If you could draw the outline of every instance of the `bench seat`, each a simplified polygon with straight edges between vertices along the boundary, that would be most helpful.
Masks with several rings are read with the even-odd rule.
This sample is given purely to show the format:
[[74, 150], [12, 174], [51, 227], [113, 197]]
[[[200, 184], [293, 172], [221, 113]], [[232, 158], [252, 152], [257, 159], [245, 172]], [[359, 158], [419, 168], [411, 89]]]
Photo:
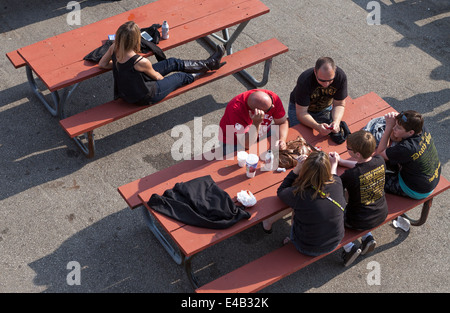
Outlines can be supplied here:
[[[169, 94], [163, 101], [174, 97], [187, 91], [204, 85], [208, 83], [238, 72], [246, 68], [270, 59], [280, 54], [287, 52], [288, 48], [275, 38], [273, 38], [245, 49], [224, 57], [222, 60], [228, 63], [218, 70], [213, 72], [208, 72], [202, 75], [191, 84], [182, 87]], [[68, 135], [72, 138], [88, 133], [92, 135], [92, 131], [100, 127], [132, 114], [149, 107], [150, 106], [138, 106], [127, 103], [121, 99], [117, 99], [92, 108], [64, 119], [59, 122]], [[94, 151], [89, 151], [87, 157], [94, 157]]]
[[[289, 243], [221, 277], [196, 289], [196, 293], [245, 293], [256, 292], [307, 266], [308, 265], [319, 260], [329, 254], [313, 257], [302, 254], [297, 251], [292, 243]], [[393, 220], [419, 205], [430, 205], [429, 201], [439, 194], [450, 188], [450, 184], [446, 179], [441, 176], [439, 183], [432, 195], [425, 199], [421, 200], [416, 200], [389, 194], [386, 195], [389, 211], [388, 215], [383, 224]], [[357, 231], [350, 229], [346, 229], [345, 236], [339, 245], [332, 253], [343, 247], [346, 244], [354, 241], [370, 231]]]

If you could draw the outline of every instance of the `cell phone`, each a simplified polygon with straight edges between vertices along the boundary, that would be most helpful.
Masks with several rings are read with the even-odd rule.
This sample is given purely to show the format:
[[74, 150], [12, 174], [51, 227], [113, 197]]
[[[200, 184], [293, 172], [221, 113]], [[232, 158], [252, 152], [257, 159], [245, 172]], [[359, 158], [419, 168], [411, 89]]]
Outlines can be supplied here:
[[115, 39], [115, 34], [111, 35], [108, 35], [108, 39], [114, 41]]
[[143, 38], [148, 41], [152, 41], [154, 39], [145, 31], [141, 32], [142, 39]]

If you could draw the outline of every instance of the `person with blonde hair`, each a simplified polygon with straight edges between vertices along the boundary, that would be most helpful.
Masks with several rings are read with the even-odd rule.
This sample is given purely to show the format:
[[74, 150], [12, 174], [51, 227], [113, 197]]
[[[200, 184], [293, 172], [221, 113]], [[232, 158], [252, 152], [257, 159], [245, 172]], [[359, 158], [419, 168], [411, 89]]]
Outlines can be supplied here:
[[182, 86], [192, 83], [197, 76], [205, 72], [218, 69], [226, 63], [221, 63], [221, 59], [225, 51], [223, 46], [217, 45], [215, 53], [205, 60], [183, 60], [176, 58], [169, 58], [153, 64], [146, 58], [139, 55], [141, 43], [141, 31], [137, 24], [133, 21], [128, 21], [119, 27], [116, 33], [115, 41], [101, 59], [98, 65], [102, 68], [113, 70], [115, 98], [121, 98], [130, 103], [141, 105], [147, 105], [159, 102], [163, 99], [171, 92]]
[[277, 190], [278, 197], [291, 207], [262, 222], [263, 230], [270, 233], [272, 229], [272, 225], [275, 221], [292, 212], [291, 234], [282, 242], [285, 244], [291, 241], [299, 252], [312, 256], [316, 256], [333, 251], [339, 244], [344, 236], [344, 207], [346, 206], [341, 179], [336, 175], [337, 165], [337, 159], [321, 151], [314, 151], [308, 156], [301, 156], [296, 166], [286, 177]]

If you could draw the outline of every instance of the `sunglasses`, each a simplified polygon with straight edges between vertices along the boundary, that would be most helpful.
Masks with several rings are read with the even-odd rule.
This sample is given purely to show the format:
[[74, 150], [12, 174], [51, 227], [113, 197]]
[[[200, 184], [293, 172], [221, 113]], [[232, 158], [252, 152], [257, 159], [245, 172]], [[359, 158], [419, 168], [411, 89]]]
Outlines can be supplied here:
[[318, 81], [323, 82], [331, 82], [335, 79], [333, 78], [334, 79], [325, 80], [318, 78], [317, 79]]
[[403, 119], [401, 120], [406, 123], [407, 122], [407, 118], [403, 111], [399, 114], [399, 119]]
[[317, 80], [321, 82], [325, 82], [324, 83], [328, 82], [332, 82], [335, 78], [334, 76], [332, 79], [324, 80], [326, 79], [320, 79], [317, 74], [318, 73], [314, 72]]

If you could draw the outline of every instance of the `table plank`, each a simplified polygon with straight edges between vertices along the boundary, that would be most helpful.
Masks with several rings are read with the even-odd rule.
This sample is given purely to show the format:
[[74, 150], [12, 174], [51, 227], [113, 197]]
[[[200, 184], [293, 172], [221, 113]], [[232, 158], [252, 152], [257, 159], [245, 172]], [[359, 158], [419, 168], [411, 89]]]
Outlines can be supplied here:
[[15, 50], [8, 53], [6, 53], [7, 58], [8, 58], [15, 68], [19, 68], [25, 65], [26, 65], [26, 63], [24, 59], [19, 55], [17, 50]]

